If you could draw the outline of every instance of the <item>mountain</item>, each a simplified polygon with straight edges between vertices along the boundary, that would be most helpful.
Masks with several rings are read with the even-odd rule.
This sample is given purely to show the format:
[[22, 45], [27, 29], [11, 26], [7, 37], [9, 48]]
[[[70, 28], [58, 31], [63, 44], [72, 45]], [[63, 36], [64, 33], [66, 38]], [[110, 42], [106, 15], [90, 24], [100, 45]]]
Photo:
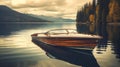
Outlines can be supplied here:
[[5, 22], [43, 22], [48, 21], [40, 18], [39, 18], [31, 16], [26, 14], [20, 13], [14, 10], [13, 10], [10, 8], [6, 6], [2, 5], [0, 5], [0, 23]]
[[36, 15], [28, 14], [31, 16], [38, 18], [44, 19], [48, 21], [57, 22], [75, 22], [75, 20], [71, 19], [66, 19], [59, 17], [46, 16], [42, 15]]

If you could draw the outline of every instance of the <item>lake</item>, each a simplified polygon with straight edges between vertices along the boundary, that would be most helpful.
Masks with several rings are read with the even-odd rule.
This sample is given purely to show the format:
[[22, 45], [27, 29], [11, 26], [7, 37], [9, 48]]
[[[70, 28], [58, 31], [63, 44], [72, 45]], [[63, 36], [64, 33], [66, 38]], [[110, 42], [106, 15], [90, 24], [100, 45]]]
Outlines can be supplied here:
[[[66, 60], [52, 57], [48, 56], [50, 55], [48, 54], [38, 46], [31, 41], [31, 34], [40, 32], [44, 32], [52, 29], [61, 28], [65, 28], [76, 29], [76, 23], [74, 22], [63, 22], [55, 23], [51, 22], [45, 23], [46, 22], [40, 23], [34, 23], [30, 24], [26, 23], [22, 24], [22, 21], [21, 24], [0, 24], [0, 67], [82, 67], [80, 66], [87, 67], [119, 67], [120, 65], [120, 42], [119, 44], [120, 37], [120, 33], [119, 29], [120, 25], [109, 24], [108, 27], [107, 31], [108, 35], [108, 39], [105, 39], [99, 43], [93, 51], [93, 56], [89, 55], [85, 56], [81, 54], [78, 54], [67, 52], [68, 56], [70, 53], [71, 59]], [[86, 25], [82, 25], [81, 27], [81, 31], [83, 32], [89, 31], [87, 30], [86, 29]]]

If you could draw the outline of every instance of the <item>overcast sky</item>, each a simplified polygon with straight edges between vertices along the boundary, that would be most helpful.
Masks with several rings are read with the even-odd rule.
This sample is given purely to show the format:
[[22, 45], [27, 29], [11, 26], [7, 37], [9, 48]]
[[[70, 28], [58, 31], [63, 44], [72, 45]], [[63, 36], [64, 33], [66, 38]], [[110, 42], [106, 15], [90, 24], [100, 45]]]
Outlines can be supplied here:
[[12, 8], [17, 11], [24, 13], [28, 13], [40, 15], [52, 16], [57, 17], [70, 18], [74, 19], [76, 18], [76, 14], [77, 10], [81, 8], [84, 4], [93, 1], [91, 0], [0, 0], [0, 5], [6, 5]]

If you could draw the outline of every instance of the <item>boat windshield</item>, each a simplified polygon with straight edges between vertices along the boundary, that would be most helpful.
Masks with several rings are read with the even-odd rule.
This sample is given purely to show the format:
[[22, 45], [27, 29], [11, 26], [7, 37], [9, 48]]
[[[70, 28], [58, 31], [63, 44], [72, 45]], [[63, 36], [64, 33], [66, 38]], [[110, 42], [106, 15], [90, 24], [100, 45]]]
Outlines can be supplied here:
[[78, 32], [74, 29], [54, 29], [56, 30], [51, 30], [46, 33], [49, 34], [54, 34], [52, 35], [59, 34], [69, 34], [74, 33], [74, 34]]
[[76, 33], [78, 32], [74, 29], [70, 29], [69, 31], [68, 29], [69, 33]]

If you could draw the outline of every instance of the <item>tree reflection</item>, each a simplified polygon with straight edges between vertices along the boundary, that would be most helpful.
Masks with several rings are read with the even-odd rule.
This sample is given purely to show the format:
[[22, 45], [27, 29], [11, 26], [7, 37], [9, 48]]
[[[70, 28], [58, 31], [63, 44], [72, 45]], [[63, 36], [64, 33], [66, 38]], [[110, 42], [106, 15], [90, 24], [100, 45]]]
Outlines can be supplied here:
[[104, 38], [100, 40], [97, 46], [97, 51], [99, 51], [98, 54], [101, 54], [101, 51], [106, 51], [107, 47], [108, 43], [107, 45], [108, 41], [108, 38], [107, 37], [105, 38], [104, 36]]
[[118, 24], [116, 24], [112, 26], [112, 33], [111, 31], [112, 35], [113, 48], [115, 55], [116, 53], [116, 58], [119, 58], [120, 60], [120, 29], [119, 31], [120, 27]]

